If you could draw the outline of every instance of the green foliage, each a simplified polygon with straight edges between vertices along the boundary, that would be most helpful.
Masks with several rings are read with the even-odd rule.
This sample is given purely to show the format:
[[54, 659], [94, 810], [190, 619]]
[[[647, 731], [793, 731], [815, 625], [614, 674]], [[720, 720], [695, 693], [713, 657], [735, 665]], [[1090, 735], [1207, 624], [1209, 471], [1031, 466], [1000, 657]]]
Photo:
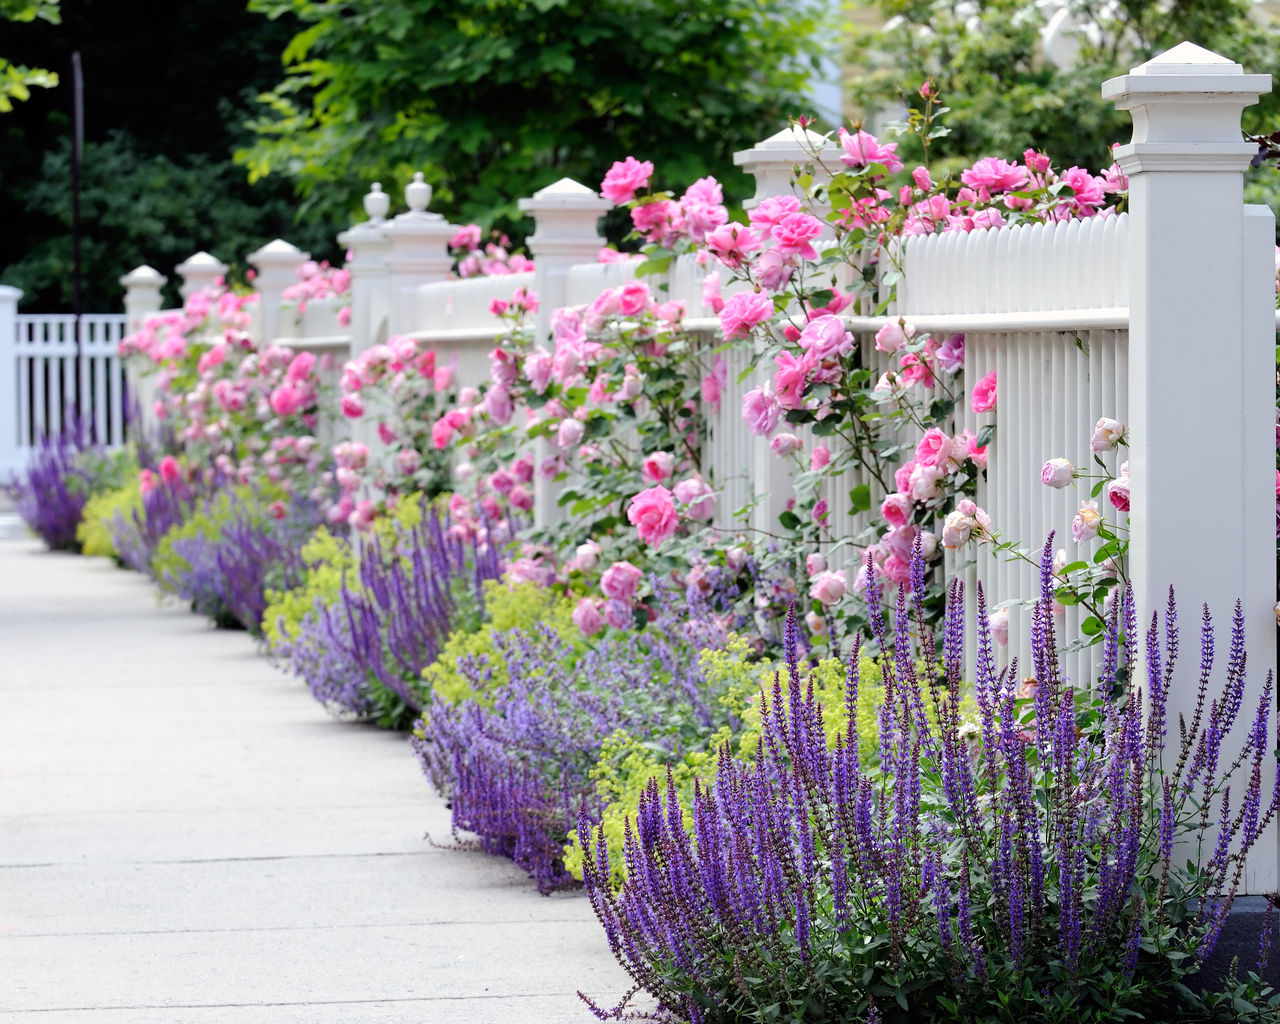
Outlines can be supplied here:
[[346, 540], [334, 536], [327, 527], [321, 526], [302, 548], [302, 557], [308, 568], [304, 581], [298, 588], [283, 591], [267, 590], [268, 605], [264, 613], [262, 628], [270, 648], [296, 635], [301, 622], [316, 607], [317, 601], [329, 606], [338, 599], [344, 573], [354, 568], [355, 562], [350, 546]]
[[582, 644], [581, 633], [571, 621], [573, 602], [567, 599], [557, 599], [551, 591], [534, 583], [523, 583], [512, 586], [495, 581], [486, 581], [484, 591], [484, 623], [454, 630], [436, 661], [423, 671], [423, 677], [434, 698], [450, 704], [458, 704], [470, 699], [485, 703], [483, 695], [476, 692], [465, 675], [458, 670], [459, 659], [490, 659], [493, 671], [492, 687], [499, 687], [508, 682], [505, 661], [495, 657], [494, 633], [519, 628], [527, 631], [540, 622], [546, 622], [563, 639], [572, 645]]
[[[931, 76], [951, 110], [946, 122], [952, 132], [935, 143], [937, 154], [955, 159], [994, 156], [1011, 158], [1030, 146], [1050, 153], [1061, 167], [1077, 164], [1095, 170], [1108, 164], [1108, 146], [1129, 140], [1131, 118], [1100, 96], [1100, 83], [1187, 39], [1241, 62], [1250, 73], [1280, 71], [1280, 39], [1274, 27], [1250, 15], [1257, 8], [1246, 0], [1133, 0], [1119, 5], [1071, 4], [1078, 22], [1096, 21], [1099, 31], [1096, 44], [1079, 34], [1080, 50], [1076, 65], [1060, 70], [1042, 56], [1039, 31], [1046, 25], [1043, 9], [1028, 0], [988, 0], [976, 5], [960, 0], [887, 0], [875, 6], [888, 19], [883, 28], [856, 28], [851, 37], [851, 54], [858, 67], [851, 84], [852, 96], [868, 115], [894, 105], [923, 106], [917, 90]], [[1244, 111], [1246, 131], [1274, 122], [1280, 102], [1272, 95]], [[900, 150], [908, 160], [921, 156], [914, 139]]]
[[[0, 57], [0, 113], [7, 113], [13, 110], [13, 101], [24, 101], [30, 99], [30, 88], [52, 88], [58, 85], [59, 79], [57, 74], [41, 68], [30, 68], [12, 63]], [[18, 22], [31, 22], [39, 19], [54, 25], [60, 23], [59, 0], [0, 0], [0, 18]]]
[[281, 173], [297, 182], [309, 211], [337, 221], [358, 207], [358, 197], [374, 178], [392, 195], [419, 169], [437, 189], [433, 206], [459, 221], [519, 223], [516, 200], [566, 175], [594, 186], [613, 161], [629, 153], [658, 163], [674, 183], [713, 173], [742, 199], [748, 194], [746, 177], [732, 165], [732, 153], [780, 130], [789, 115], [799, 114], [815, 24], [807, 5], [766, 0], [251, 0], [250, 8], [275, 19], [290, 14], [305, 26], [283, 53], [289, 77], [262, 98], [268, 109], [255, 125], [257, 144], [238, 153], [254, 179]]
[[[244, 256], [279, 233], [293, 211], [285, 196], [255, 196], [235, 164], [197, 154], [181, 159], [145, 154], [131, 137], [117, 131], [102, 143], [86, 142], [81, 187], [82, 249], [85, 266], [92, 269], [86, 291], [86, 308], [115, 309], [121, 299], [118, 278], [143, 262], [167, 269], [203, 248], [242, 271]], [[62, 229], [37, 243], [3, 273], [4, 282], [24, 289], [26, 303], [43, 302], [46, 306], [70, 303], [72, 274], [70, 176], [70, 143], [66, 140], [44, 154], [41, 178], [25, 188], [21, 203], [28, 212], [54, 219]], [[327, 245], [323, 232], [287, 229], [294, 242], [318, 252]]]
[[135, 511], [141, 513], [142, 501], [139, 483], [136, 474], [120, 488], [95, 493], [86, 504], [76, 533], [83, 555], [117, 558], [117, 554], [110, 525], [118, 515], [128, 520]]

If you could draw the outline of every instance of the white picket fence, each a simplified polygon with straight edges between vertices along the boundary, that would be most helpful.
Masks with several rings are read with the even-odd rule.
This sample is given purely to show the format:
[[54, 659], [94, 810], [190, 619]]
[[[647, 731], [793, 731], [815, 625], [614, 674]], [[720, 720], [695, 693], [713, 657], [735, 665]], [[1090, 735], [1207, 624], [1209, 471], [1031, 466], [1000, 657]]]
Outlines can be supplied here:
[[[20, 293], [17, 289], [0, 288], [0, 479], [22, 468], [39, 439], [69, 429], [76, 418], [76, 367], [75, 316], [58, 314], [40, 315], [15, 313]], [[128, 406], [127, 387], [117, 348], [127, 329], [125, 314], [91, 314], [81, 317], [80, 418], [87, 438], [107, 446], [116, 446], [124, 441]]]

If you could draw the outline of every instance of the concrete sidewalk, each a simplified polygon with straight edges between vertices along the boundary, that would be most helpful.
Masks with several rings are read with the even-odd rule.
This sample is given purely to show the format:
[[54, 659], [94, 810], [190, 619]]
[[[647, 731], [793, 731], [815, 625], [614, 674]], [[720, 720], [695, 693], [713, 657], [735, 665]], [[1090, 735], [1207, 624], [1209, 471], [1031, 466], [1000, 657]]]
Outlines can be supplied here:
[[398, 1022], [535, 1024], [592, 1020], [574, 993], [579, 988], [613, 1004], [627, 986], [581, 893], [541, 898], [513, 864], [476, 853], [434, 848], [422, 835], [448, 843], [448, 813], [424, 780], [403, 737], [330, 719], [297, 681], [272, 669], [245, 634], [217, 632], [183, 608], [158, 602], [150, 581], [100, 560], [48, 554], [31, 540], [0, 540], [0, 1018], [49, 1022]]

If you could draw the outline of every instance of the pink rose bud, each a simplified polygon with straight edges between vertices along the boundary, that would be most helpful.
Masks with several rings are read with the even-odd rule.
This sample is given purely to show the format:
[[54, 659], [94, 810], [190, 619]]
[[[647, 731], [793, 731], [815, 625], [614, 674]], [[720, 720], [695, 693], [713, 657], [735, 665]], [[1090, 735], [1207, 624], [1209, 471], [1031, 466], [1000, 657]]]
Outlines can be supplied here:
[[1090, 447], [1093, 452], [1097, 452], [1113, 450], [1119, 442], [1123, 440], [1125, 432], [1124, 425], [1115, 420], [1104, 417], [1098, 421], [1091, 439]]
[[746, 548], [741, 546], [736, 546], [726, 550], [725, 554], [728, 567], [735, 573], [740, 572], [746, 564], [748, 553]]
[[1102, 517], [1098, 510], [1097, 501], [1084, 501], [1072, 524], [1073, 538], [1079, 543], [1095, 539], [1102, 523]]
[[806, 570], [809, 576], [813, 577], [825, 571], [827, 567], [827, 563], [825, 558], [820, 552], [815, 552], [809, 554], [806, 558]]
[[908, 339], [903, 325], [896, 323], [887, 323], [875, 335], [876, 350], [888, 353], [896, 353]]
[[674, 456], [668, 452], [655, 452], [646, 457], [642, 464], [642, 475], [651, 482], [659, 483], [672, 475], [674, 471], [675, 461]]
[[820, 443], [811, 454], [810, 462], [811, 470], [818, 470], [827, 466], [831, 460], [831, 452], [824, 444]]
[[1053, 458], [1046, 462], [1042, 470], [1041, 479], [1043, 484], [1057, 489], [1061, 489], [1071, 483], [1074, 477], [1074, 467], [1071, 462], [1064, 458]]
[[1000, 647], [1007, 647], [1009, 639], [1009, 612], [1007, 608], [1002, 608], [989, 616], [988, 620], [991, 636]]
[[803, 440], [793, 433], [780, 433], [774, 437], [771, 443], [771, 449], [777, 455], [784, 457], [792, 455], [803, 447]]

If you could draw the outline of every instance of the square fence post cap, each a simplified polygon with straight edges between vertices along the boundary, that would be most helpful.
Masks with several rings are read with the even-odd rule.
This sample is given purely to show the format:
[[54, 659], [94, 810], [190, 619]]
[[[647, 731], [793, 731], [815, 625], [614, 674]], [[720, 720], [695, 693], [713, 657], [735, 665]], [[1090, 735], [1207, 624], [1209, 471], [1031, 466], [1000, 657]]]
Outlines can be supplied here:
[[523, 212], [535, 213], [542, 210], [569, 209], [604, 212], [612, 208], [613, 204], [590, 188], [572, 179], [566, 177], [537, 191], [532, 197], [519, 200], [518, 207]]
[[127, 289], [141, 287], [161, 287], [169, 281], [167, 277], [148, 265], [142, 265], [119, 278], [119, 284]]
[[1257, 96], [1271, 91], [1271, 76], [1266, 74], [1246, 74], [1240, 64], [1188, 41], [1184, 41], [1123, 75], [1108, 80], [1102, 84], [1102, 97], [1113, 100], [1121, 110], [1155, 95], [1198, 94], [1250, 97], [1244, 105], [1256, 102]]
[[190, 257], [175, 268], [180, 275], [189, 276], [193, 273], [203, 276], [211, 274], [215, 276], [226, 273], [230, 267], [207, 252], [200, 251]]
[[306, 261], [309, 257], [309, 253], [304, 252], [285, 240], [277, 238], [247, 256], [248, 261], [256, 266], [271, 264], [278, 264], [295, 265]]
[[740, 166], [769, 162], [796, 163], [809, 159], [814, 152], [820, 152], [836, 148], [835, 142], [814, 131], [794, 125], [790, 125], [773, 135], [759, 142], [753, 148], [734, 152], [734, 164]]

